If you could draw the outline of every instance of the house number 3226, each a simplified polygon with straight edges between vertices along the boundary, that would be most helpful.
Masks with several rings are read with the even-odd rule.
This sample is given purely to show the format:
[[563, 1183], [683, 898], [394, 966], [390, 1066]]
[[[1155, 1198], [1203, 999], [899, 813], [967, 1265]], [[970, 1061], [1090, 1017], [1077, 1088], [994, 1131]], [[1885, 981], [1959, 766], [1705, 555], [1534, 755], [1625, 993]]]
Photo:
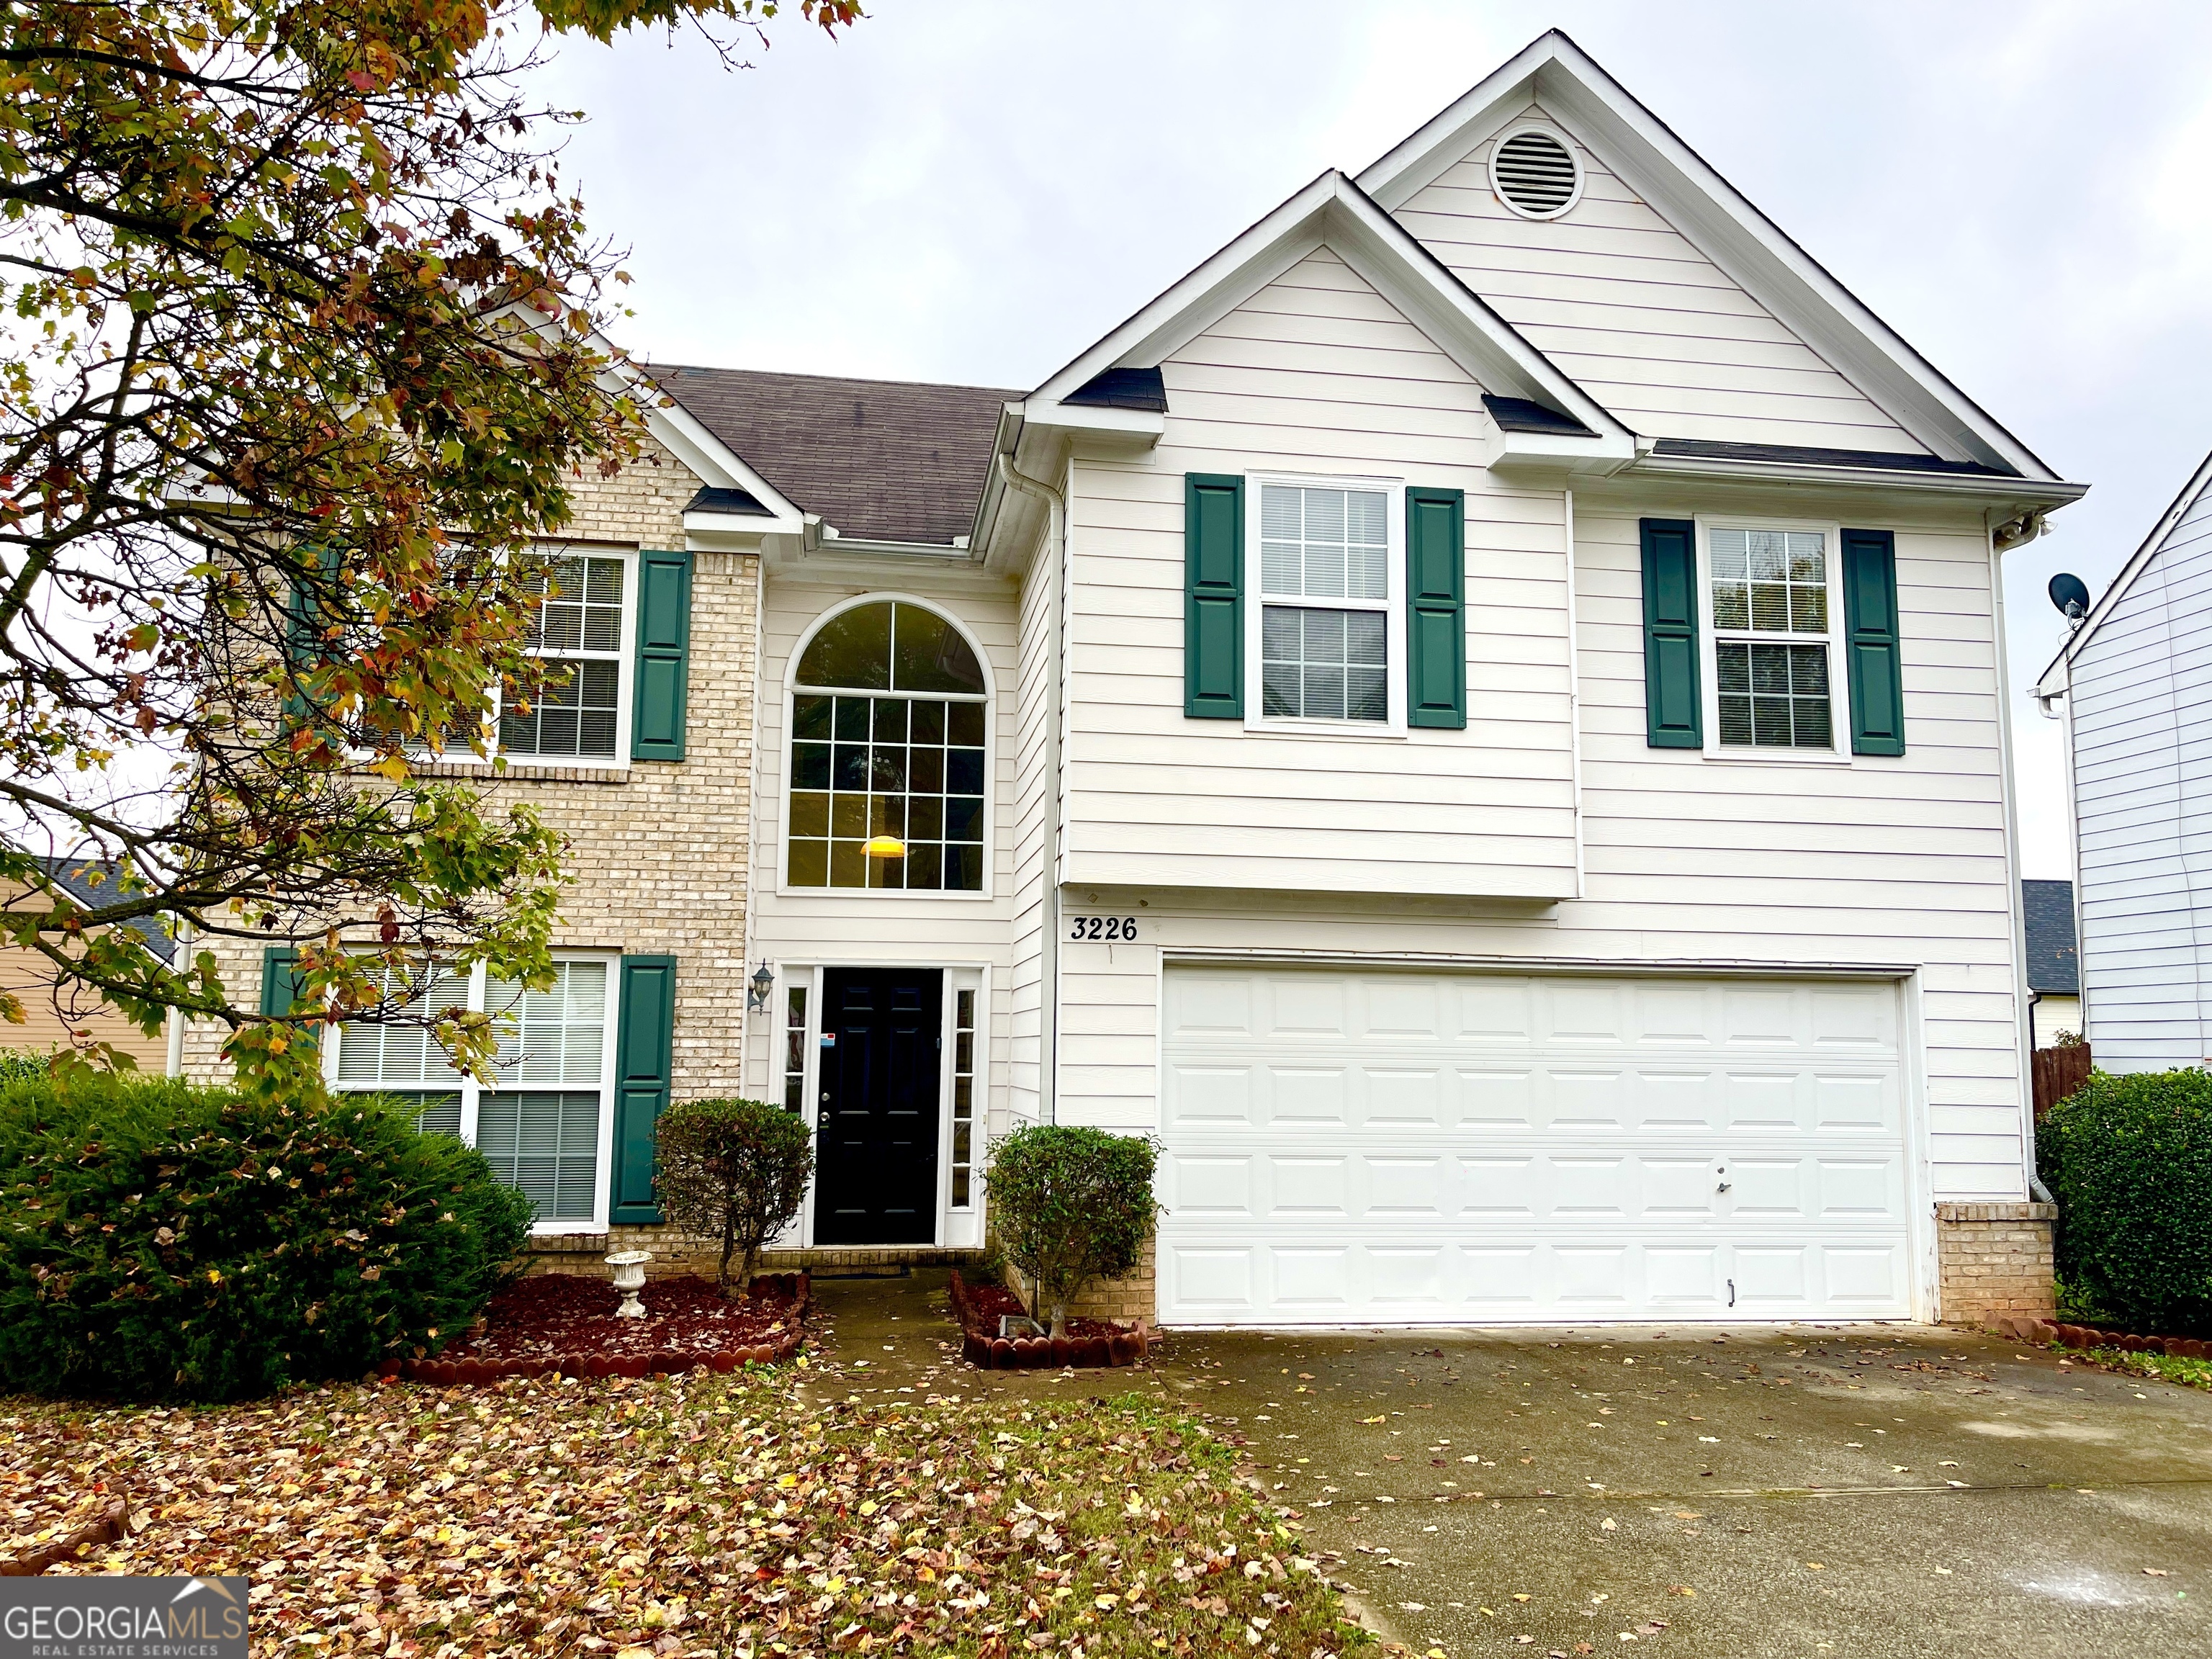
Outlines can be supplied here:
[[1137, 937], [1137, 919], [1133, 917], [1108, 917], [1089, 916], [1071, 918], [1068, 938], [1073, 940], [1106, 941], [1133, 941]]

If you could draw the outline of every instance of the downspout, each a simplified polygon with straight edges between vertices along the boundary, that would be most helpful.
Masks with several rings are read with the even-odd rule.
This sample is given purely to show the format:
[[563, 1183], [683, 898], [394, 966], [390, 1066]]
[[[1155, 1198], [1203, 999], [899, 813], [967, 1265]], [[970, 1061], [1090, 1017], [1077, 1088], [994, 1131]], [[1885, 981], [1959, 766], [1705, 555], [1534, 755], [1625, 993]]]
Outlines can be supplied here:
[[[182, 1009], [173, 1006], [169, 1010], [166, 1035], [165, 1077], [173, 1080], [183, 1076], [183, 1054], [185, 1019]], [[179, 917], [173, 946], [183, 967], [189, 969], [192, 940], [192, 928], [190, 920]]]
[[1041, 862], [1039, 975], [1040, 1004], [1039, 1108], [1042, 1123], [1056, 1124], [1058, 1038], [1060, 1014], [1059, 957], [1060, 821], [1063, 807], [1061, 767], [1065, 629], [1067, 601], [1066, 507], [1063, 493], [1018, 471], [1003, 451], [995, 457], [1002, 480], [1009, 486], [1045, 504], [1048, 515], [1048, 536], [1054, 574], [1054, 616], [1050, 633], [1046, 777], [1049, 791], [1044, 811], [1044, 843]]
[[2015, 1006], [2024, 1015], [2016, 1028], [2016, 1058], [2021, 1090], [2021, 1135], [2024, 1187], [2031, 1199], [2045, 1204], [2054, 1201], [2037, 1173], [2033, 1080], [2033, 1005], [2027, 975], [2024, 902], [2019, 871], [2018, 818], [2011, 737], [2010, 687], [2000, 526], [1989, 527], [1989, 562], [1997, 684], [2001, 776], [2005, 833], [2005, 871], [2015, 989]]

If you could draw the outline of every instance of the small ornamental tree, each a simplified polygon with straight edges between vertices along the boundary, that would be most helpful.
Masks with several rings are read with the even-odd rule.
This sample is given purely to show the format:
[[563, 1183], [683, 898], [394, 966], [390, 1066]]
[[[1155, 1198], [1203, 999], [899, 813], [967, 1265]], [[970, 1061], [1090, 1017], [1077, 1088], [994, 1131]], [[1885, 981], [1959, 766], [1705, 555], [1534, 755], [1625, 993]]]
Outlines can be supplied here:
[[2212, 1074], [2190, 1068], [2166, 1073], [2116, 1075], [2096, 1070], [2081, 1089], [2049, 1111], [2036, 1127], [2039, 1170], [2060, 1206], [2055, 1247], [2057, 1275], [2071, 1291], [2110, 1318], [2146, 1333], [2212, 1335]]
[[985, 1180], [993, 1227], [1009, 1260], [1031, 1281], [1033, 1317], [1042, 1322], [1048, 1308], [1052, 1335], [1066, 1335], [1066, 1305], [1095, 1279], [1120, 1277], [1135, 1269], [1155, 1229], [1158, 1210], [1152, 1188], [1159, 1146], [1149, 1137], [1121, 1136], [1091, 1127], [1044, 1124], [1019, 1128], [994, 1142]]
[[765, 1243], [798, 1217], [814, 1166], [811, 1137], [799, 1115], [762, 1101], [726, 1097], [678, 1103], [662, 1114], [656, 1126], [658, 1202], [667, 1221], [698, 1237], [720, 1238], [719, 1285], [725, 1296], [732, 1295], [732, 1256], [742, 1255], [734, 1293], [749, 1290], [759, 1254]]

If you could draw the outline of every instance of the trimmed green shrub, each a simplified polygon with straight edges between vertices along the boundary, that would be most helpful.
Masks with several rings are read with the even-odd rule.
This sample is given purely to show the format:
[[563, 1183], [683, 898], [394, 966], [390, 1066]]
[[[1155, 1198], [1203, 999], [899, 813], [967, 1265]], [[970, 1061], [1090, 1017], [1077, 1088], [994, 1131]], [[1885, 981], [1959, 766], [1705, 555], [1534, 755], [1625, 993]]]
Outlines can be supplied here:
[[742, 1255], [736, 1293], [749, 1289], [761, 1249], [799, 1214], [814, 1162], [811, 1139], [799, 1115], [767, 1103], [733, 1097], [678, 1102], [662, 1113], [656, 1125], [657, 1200], [665, 1219], [696, 1236], [720, 1240], [718, 1284], [725, 1295], [732, 1294], [731, 1258]]
[[417, 1134], [406, 1114], [381, 1101], [351, 1096], [283, 1103], [173, 1081], [76, 1076], [64, 1089], [45, 1079], [0, 1084], [0, 1389], [46, 1395], [213, 1401], [258, 1396], [294, 1383], [360, 1375], [385, 1358], [434, 1351], [468, 1328], [506, 1277], [531, 1225], [530, 1201], [499, 1181], [481, 1155], [450, 1136]]
[[48, 1056], [33, 1051], [16, 1049], [0, 1049], [0, 1085], [19, 1081], [45, 1079], [52, 1073]]
[[1042, 1124], [1018, 1129], [994, 1142], [985, 1180], [993, 1231], [1010, 1260], [1034, 1286], [1031, 1313], [1042, 1322], [1048, 1309], [1053, 1335], [1066, 1334], [1066, 1305], [1096, 1278], [1118, 1278], [1135, 1269], [1157, 1224], [1158, 1209], [1152, 1188], [1159, 1145], [1151, 1138], [1122, 1136], [1089, 1127]]
[[2056, 1242], [2057, 1273], [2075, 1296], [2101, 1310], [2105, 1316], [2151, 1334], [2212, 1334], [2212, 1076], [2197, 1070], [2114, 1075], [2095, 1070], [2082, 1088], [2051, 1109], [2037, 1127], [2039, 1173], [2060, 1206]]

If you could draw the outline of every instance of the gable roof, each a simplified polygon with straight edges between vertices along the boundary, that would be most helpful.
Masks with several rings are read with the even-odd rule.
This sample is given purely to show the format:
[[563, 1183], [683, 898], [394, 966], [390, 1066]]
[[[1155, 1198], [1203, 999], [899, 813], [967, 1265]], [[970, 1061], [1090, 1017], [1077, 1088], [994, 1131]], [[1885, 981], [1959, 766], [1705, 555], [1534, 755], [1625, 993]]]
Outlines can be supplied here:
[[2160, 550], [2197, 501], [2212, 489], [2212, 453], [2209, 453], [2143, 540], [2044, 671], [2033, 694], [2041, 698], [2054, 698], [2066, 690], [2065, 667], [2072, 662]]
[[801, 511], [818, 517], [844, 538], [945, 545], [969, 533], [989, 468], [1000, 413], [1020, 392], [984, 387], [665, 365], [652, 371], [661, 389]]
[[[1633, 434], [1476, 295], [1348, 176], [1333, 168], [1317, 177], [1045, 381], [1027, 400], [1030, 416], [1071, 403], [1110, 370], [1153, 367], [1321, 246], [1329, 247], [1490, 393], [1523, 407], [1524, 422], [1505, 429], [1578, 436], [1624, 460], [1633, 453]], [[1540, 426], [1531, 424], [1525, 405], [1558, 418]]]
[[2021, 883], [2025, 927], [2026, 970], [2030, 990], [2046, 994], [2079, 995], [2080, 985], [2074, 902], [2073, 883], [2064, 880], [2024, 879]]
[[1358, 183], [1391, 211], [1538, 100], [1553, 119], [1599, 156], [1689, 241], [1936, 455], [2039, 482], [2058, 483], [2057, 475], [1916, 351], [1561, 31], [1542, 35], [1359, 174]]
[[[68, 858], [38, 855], [50, 878], [79, 903], [94, 909], [124, 898], [116, 884], [119, 866], [97, 856]], [[174, 946], [166, 920], [157, 916], [139, 916], [120, 924], [139, 933], [155, 954], [165, 962], [172, 960]]]

